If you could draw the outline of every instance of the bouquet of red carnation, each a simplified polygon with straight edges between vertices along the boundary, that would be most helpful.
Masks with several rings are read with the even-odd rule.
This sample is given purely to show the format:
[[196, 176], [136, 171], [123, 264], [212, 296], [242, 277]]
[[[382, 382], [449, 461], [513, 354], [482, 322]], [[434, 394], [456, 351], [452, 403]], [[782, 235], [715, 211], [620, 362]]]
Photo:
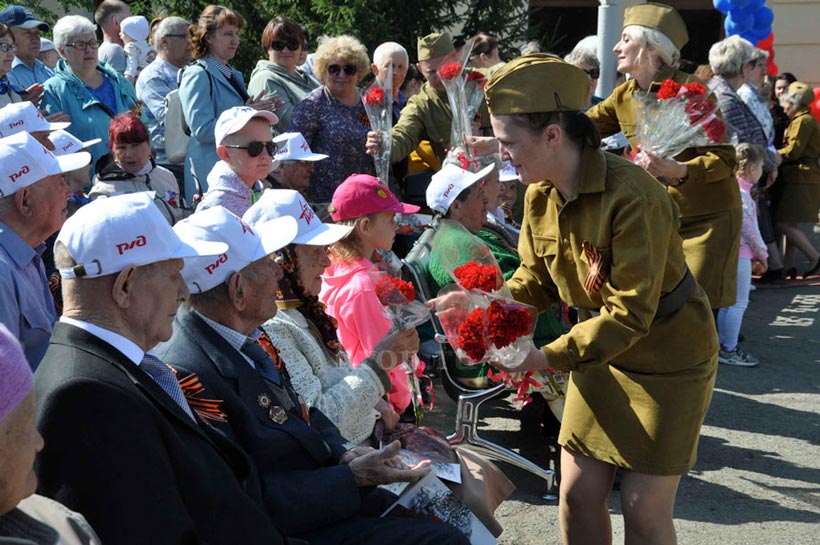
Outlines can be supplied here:
[[[378, 153], [374, 155], [374, 161], [377, 176], [384, 184], [388, 183], [390, 164], [390, 155], [392, 144], [391, 130], [392, 126], [392, 94], [374, 83], [363, 95], [362, 99], [372, 130], [379, 133], [382, 141]], [[388, 70], [388, 81], [392, 81], [392, 63]]]
[[656, 95], [648, 94], [639, 97], [636, 103], [636, 136], [638, 144], [632, 155], [633, 162], [643, 166], [645, 162], [643, 151], [650, 151], [664, 158], [672, 158], [691, 147], [730, 143], [731, 129], [721, 118], [719, 108], [715, 100], [709, 97], [707, 89], [699, 83], [679, 84], [670, 78], [662, 82]]
[[430, 319], [430, 310], [422, 303], [416, 300], [415, 289], [411, 282], [403, 280], [382, 270], [371, 272], [371, 278], [376, 295], [383, 306], [383, 313], [391, 322], [393, 330], [404, 330], [414, 328]]
[[[436, 308], [436, 312], [448, 341], [452, 346], [460, 360], [467, 365], [498, 361], [509, 367], [519, 365], [525, 358], [529, 350], [534, 332], [537, 318], [537, 310], [532, 306], [517, 302], [511, 299], [472, 294], [457, 285], [450, 285], [439, 292], [438, 297], [443, 298], [442, 306]], [[447, 295], [455, 293], [459, 295]]]
[[511, 298], [511, 294], [506, 286], [502, 273], [489, 247], [480, 239], [471, 233], [458, 222], [451, 220], [441, 220], [431, 245], [431, 267], [437, 262], [455, 282], [467, 290], [476, 290], [503, 297]]

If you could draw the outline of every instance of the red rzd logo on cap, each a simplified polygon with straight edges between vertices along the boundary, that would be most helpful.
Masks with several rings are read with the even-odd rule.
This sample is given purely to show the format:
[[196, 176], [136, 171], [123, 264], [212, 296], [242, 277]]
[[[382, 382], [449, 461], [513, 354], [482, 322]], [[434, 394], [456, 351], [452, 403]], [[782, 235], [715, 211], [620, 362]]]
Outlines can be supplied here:
[[226, 253], [219, 256], [217, 260], [213, 263], [205, 267], [206, 272], [210, 275], [212, 275], [214, 271], [218, 268], [220, 264], [224, 263], [229, 259]]
[[9, 176], [11, 182], [16, 182], [17, 180], [18, 179], [24, 175], [29, 173], [30, 169], [28, 165], [24, 165], [18, 172], [14, 173]]
[[446, 190], [443, 194], [443, 197], [448, 197], [451, 190], [455, 187], [454, 184], [449, 184], [448, 188]]
[[21, 119], [20, 120], [13, 122], [9, 123], [9, 128], [11, 129], [18, 126], [22, 126], [26, 123], [23, 122], [25, 121]]
[[136, 247], [142, 247], [146, 245], [147, 241], [146, 237], [144, 235], [140, 235], [134, 240], [130, 242], [122, 243], [116, 245], [117, 250], [119, 255], [123, 255], [127, 251], [132, 249]]

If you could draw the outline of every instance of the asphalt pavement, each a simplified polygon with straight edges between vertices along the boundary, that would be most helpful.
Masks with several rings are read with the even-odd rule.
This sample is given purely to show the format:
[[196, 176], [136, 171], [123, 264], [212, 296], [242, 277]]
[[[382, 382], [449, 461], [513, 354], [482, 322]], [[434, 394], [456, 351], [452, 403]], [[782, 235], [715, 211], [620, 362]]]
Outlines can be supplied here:
[[[692, 471], [682, 478], [676, 502], [675, 523], [680, 545], [719, 545], [820, 545], [820, 277], [765, 286], [753, 292], [743, 325], [744, 349], [762, 360], [754, 369], [719, 365], [713, 400], [702, 429], [697, 462]], [[560, 545], [557, 502], [542, 499], [548, 488], [545, 481], [519, 469], [500, 463], [518, 489], [496, 512], [505, 530], [498, 543], [513, 545]], [[522, 410], [507, 397], [490, 401], [481, 408], [481, 436], [525, 455], [543, 467], [555, 467], [557, 452], [554, 436], [558, 429], [548, 419], [542, 424], [543, 405], [537, 404]], [[456, 405], [437, 386], [437, 405], [424, 422], [444, 432], [451, 432]], [[614, 543], [623, 543], [623, 526], [617, 491], [611, 494], [609, 504], [613, 525]], [[815, 245], [820, 247], [820, 236], [813, 234]]]

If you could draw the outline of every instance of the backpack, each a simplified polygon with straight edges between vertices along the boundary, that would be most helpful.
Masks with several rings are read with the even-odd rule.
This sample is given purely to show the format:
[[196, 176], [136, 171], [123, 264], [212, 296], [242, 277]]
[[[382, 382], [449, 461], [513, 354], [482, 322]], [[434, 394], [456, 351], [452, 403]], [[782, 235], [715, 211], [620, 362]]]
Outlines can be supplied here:
[[[164, 125], [165, 131], [165, 150], [168, 163], [183, 163], [186, 157], [189, 138], [191, 132], [185, 120], [178, 88], [166, 94], [165, 98], [166, 114]], [[213, 94], [213, 82], [203, 62], [195, 61], [191, 64], [198, 64], [204, 69], [209, 81], [211, 94]], [[182, 75], [185, 69], [179, 69], [177, 76], [178, 87], [181, 82]]]

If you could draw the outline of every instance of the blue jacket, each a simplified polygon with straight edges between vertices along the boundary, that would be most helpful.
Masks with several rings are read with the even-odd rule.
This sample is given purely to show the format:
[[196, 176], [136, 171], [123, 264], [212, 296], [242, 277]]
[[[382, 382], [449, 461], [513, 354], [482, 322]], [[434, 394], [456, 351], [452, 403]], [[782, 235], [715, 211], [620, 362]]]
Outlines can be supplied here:
[[[219, 115], [229, 108], [244, 105], [245, 101], [232, 84], [214, 67], [201, 58], [184, 69], [179, 90], [179, 97], [185, 120], [191, 131], [185, 165], [185, 197], [191, 203], [191, 197], [196, 193], [193, 177], [197, 177], [203, 193], [208, 190], [207, 177], [214, 164], [219, 160], [216, 150], [214, 130]], [[233, 78], [245, 89], [243, 75], [237, 70], [233, 70]]]
[[40, 106], [48, 115], [61, 111], [71, 116], [71, 124], [66, 130], [83, 142], [100, 137], [103, 141], [88, 148], [92, 156], [92, 169], [98, 159], [109, 152], [108, 146], [109, 138], [108, 131], [111, 119], [117, 114], [136, 109], [139, 105], [133, 85], [125, 78], [107, 64], [100, 62], [98, 68], [113, 86], [117, 105], [117, 112], [112, 112], [95, 97], [75, 74], [62, 58], [55, 67], [55, 75], [47, 80], [44, 85], [44, 91]]

